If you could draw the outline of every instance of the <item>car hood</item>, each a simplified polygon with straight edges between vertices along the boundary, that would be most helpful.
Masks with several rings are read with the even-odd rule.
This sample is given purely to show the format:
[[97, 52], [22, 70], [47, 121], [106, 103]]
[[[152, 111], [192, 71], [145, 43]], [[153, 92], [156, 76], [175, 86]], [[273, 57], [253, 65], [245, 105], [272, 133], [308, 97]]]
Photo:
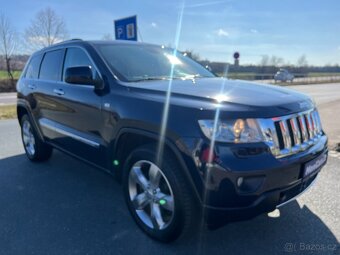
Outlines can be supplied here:
[[[172, 100], [176, 100], [176, 97], [188, 100], [190, 102], [199, 100], [202, 105], [203, 101], [212, 103], [216, 106], [216, 103], [224, 105], [229, 104], [247, 106], [248, 108], [268, 108], [275, 107], [286, 108], [285, 112], [286, 114], [307, 110], [313, 107], [313, 102], [308, 96], [290, 89], [279, 87], [275, 85], [269, 85], [237, 80], [231, 80], [215, 77], [217, 78], [203, 78], [192, 80], [173, 80], [171, 84], [171, 90]], [[169, 80], [164, 80], [160, 81], [148, 81], [129, 83], [124, 84], [131, 88], [135, 88], [148, 91], [146, 93], [155, 92], [167, 92], [170, 85]]]

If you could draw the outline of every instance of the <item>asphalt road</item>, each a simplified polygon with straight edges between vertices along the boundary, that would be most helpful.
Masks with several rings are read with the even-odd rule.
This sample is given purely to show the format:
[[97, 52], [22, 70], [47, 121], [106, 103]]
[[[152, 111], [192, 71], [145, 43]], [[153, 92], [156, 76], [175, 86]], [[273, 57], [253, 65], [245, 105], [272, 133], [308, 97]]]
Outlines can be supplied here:
[[0, 93], [0, 106], [3, 105], [8, 105], [15, 104], [16, 102], [16, 93], [14, 92], [15, 93], [11, 92], [13, 93]]
[[193, 233], [191, 240], [179, 240], [171, 244], [160, 244], [150, 239], [141, 232], [132, 220], [124, 203], [120, 185], [109, 175], [61, 153], [56, 151], [47, 163], [30, 163], [25, 155], [21, 144], [19, 128], [16, 120], [0, 121], [0, 254], [93, 254], [97, 255], [106, 254], [336, 254], [340, 254], [339, 240], [340, 236], [339, 166], [340, 154], [332, 153], [326, 166], [321, 173], [316, 184], [296, 201], [281, 208], [279, 217], [270, 217], [264, 214], [250, 221], [233, 223], [214, 231], [203, 229], [197, 233]]
[[330, 84], [308, 85], [303, 85], [289, 86], [288, 88], [296, 90], [307, 94], [311, 96], [315, 101], [317, 105], [320, 114], [323, 127], [327, 134], [329, 138], [329, 146], [332, 150], [338, 144], [340, 144], [340, 82], [335, 84]]

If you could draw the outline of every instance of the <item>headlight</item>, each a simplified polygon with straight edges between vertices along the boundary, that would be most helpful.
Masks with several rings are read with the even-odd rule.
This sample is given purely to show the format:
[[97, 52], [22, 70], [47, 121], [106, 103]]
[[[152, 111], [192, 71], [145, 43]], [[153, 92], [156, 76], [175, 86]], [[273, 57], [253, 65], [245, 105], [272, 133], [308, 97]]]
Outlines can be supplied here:
[[219, 121], [215, 124], [215, 120], [198, 120], [199, 124], [202, 131], [207, 138], [220, 142], [239, 143], [254, 143], [264, 141], [258, 123], [255, 119], [236, 119], [238, 120]]

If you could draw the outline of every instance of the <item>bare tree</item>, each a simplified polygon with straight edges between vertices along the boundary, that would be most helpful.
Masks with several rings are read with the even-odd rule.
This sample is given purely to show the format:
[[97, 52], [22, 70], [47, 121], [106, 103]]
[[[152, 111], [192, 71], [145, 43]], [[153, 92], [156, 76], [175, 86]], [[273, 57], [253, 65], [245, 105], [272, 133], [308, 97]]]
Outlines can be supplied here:
[[35, 18], [31, 21], [31, 25], [26, 29], [25, 34], [26, 43], [31, 47], [29, 48], [37, 49], [52, 45], [56, 43], [64, 40], [68, 37], [67, 32], [66, 25], [62, 17], [58, 16], [54, 10], [49, 7], [41, 10], [36, 14]]
[[283, 58], [279, 57], [273, 55], [270, 60], [270, 65], [273, 66], [277, 67], [283, 65], [284, 63], [284, 62]]
[[196, 61], [197, 61], [197, 62], [201, 60], [200, 55], [192, 50], [186, 50], [185, 52], [187, 56]]
[[300, 67], [307, 67], [308, 65], [308, 63], [306, 55], [303, 55], [299, 57], [297, 61], [297, 66]]
[[262, 57], [260, 61], [260, 66], [265, 67], [263, 66], [268, 66], [269, 64], [269, 56], [267, 55], [262, 55]]
[[109, 33], [107, 33], [102, 36], [102, 40], [107, 41], [112, 41], [113, 39], [112, 35]]
[[17, 47], [18, 46], [16, 33], [11, 24], [9, 20], [4, 14], [0, 14], [0, 51], [1, 55], [3, 55], [5, 61], [7, 73], [9, 78], [10, 78], [12, 84], [14, 84], [14, 79], [12, 74], [11, 65], [11, 58]]

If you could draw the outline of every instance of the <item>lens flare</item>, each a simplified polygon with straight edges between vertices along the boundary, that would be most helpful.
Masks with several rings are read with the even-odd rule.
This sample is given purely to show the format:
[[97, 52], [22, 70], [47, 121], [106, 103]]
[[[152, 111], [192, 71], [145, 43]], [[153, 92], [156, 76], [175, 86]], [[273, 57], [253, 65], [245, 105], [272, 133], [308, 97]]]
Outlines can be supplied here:
[[[164, 106], [163, 111], [161, 128], [158, 149], [157, 157], [157, 161], [158, 165], [160, 163], [163, 156], [164, 147], [165, 135], [168, 121], [169, 109], [171, 94], [175, 62], [171, 62], [171, 68], [169, 77], [170, 77], [167, 90]], [[180, 37], [181, 33], [183, 16], [185, 4], [185, 2], [183, 2], [178, 16], [177, 27], [176, 31], [175, 44], [174, 50], [171, 59], [177, 59], [177, 54]]]

